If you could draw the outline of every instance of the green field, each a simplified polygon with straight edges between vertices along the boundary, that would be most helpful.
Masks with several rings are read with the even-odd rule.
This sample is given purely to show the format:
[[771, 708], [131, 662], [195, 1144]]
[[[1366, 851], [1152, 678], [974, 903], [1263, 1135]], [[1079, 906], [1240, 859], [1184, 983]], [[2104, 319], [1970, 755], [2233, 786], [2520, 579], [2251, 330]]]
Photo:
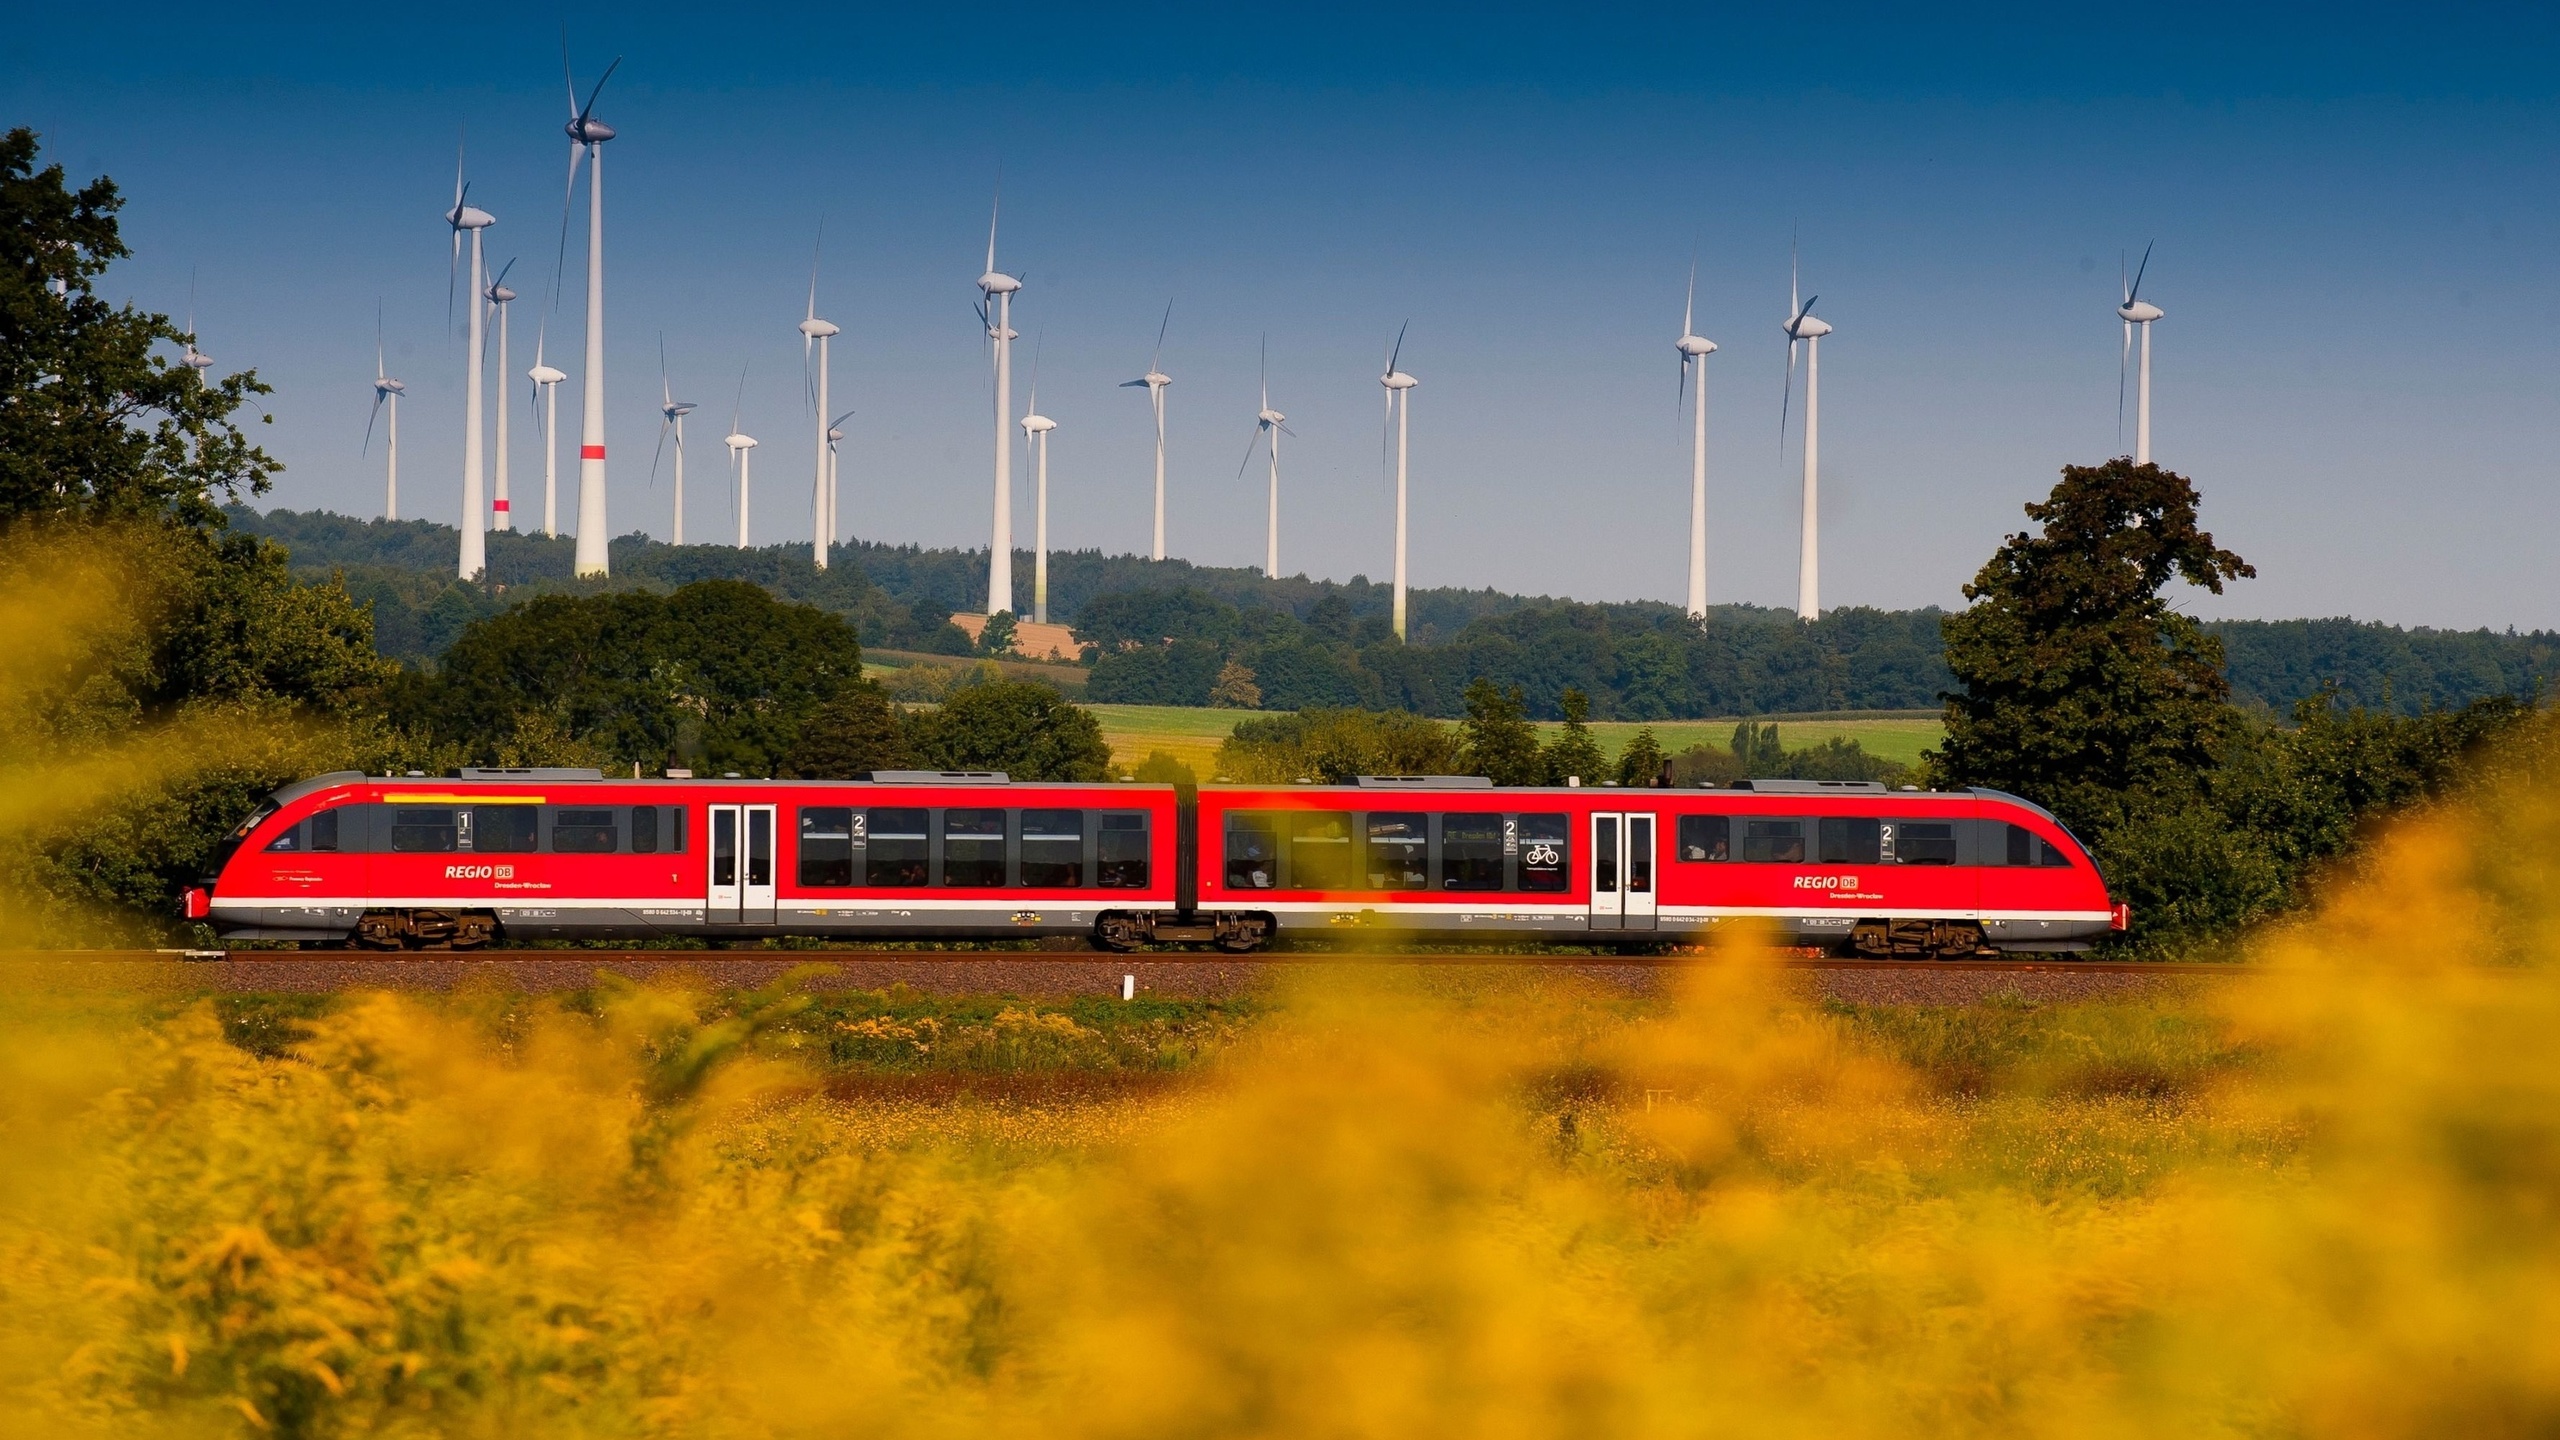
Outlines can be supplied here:
[[[1259, 712], [1209, 708], [1097, 704], [1084, 707], [1097, 716], [1119, 766], [1134, 766], [1152, 750], [1162, 750], [1189, 765], [1204, 780], [1213, 776], [1216, 751], [1238, 720]], [[1776, 720], [1782, 744], [1799, 749], [1839, 736], [1856, 740], [1867, 752], [1905, 764], [1915, 764], [1923, 750], [1937, 744], [1944, 728], [1939, 716], [1924, 715]], [[1729, 745], [1736, 719], [1656, 722], [1650, 725], [1665, 750], [1675, 752], [1701, 742], [1723, 748]], [[1601, 747], [1613, 758], [1634, 734], [1647, 726], [1630, 722], [1596, 722], [1589, 727]], [[1547, 723], [1538, 728], [1549, 737], [1561, 726]]]

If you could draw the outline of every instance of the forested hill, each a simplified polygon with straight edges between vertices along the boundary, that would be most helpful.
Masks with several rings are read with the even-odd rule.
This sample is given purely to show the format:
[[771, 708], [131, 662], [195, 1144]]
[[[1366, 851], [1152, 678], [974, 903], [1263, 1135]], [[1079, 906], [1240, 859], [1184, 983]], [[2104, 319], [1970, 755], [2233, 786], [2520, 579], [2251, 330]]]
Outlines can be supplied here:
[[[1410, 594], [1412, 645], [1388, 642], [1389, 588], [1358, 577], [1346, 584], [1084, 551], [1051, 555], [1051, 614], [1103, 649], [1088, 699], [1201, 705], [1230, 661], [1248, 671], [1266, 708], [1365, 704], [1454, 716], [1465, 682], [1481, 674], [1525, 689], [1533, 714], [1552, 719], [1568, 686], [1590, 694], [1595, 718], [1650, 719], [1831, 710], [1932, 708], [1952, 682], [1941, 656], [1937, 610], [1840, 609], [1805, 627], [1784, 610], [1721, 605], [1697, 628], [1667, 604], [1590, 604], [1482, 590], [1422, 589]], [[2343, 619], [2218, 622], [2236, 700], [2280, 711], [2333, 682], [2350, 701], [2410, 713], [2496, 694], [2530, 695], [2560, 673], [2560, 634], [2414, 629]], [[356, 598], [373, 602], [379, 648], [411, 664], [431, 663], [469, 622], [534, 593], [593, 589], [571, 579], [573, 542], [506, 533], [489, 536], [489, 585], [465, 585], [452, 578], [455, 530], [429, 521], [363, 521], [330, 513], [232, 508], [233, 526], [286, 544], [299, 573], [342, 573]], [[803, 547], [666, 546], [635, 533], [612, 544], [613, 587], [664, 588], [706, 578], [742, 578], [850, 618], [867, 645], [897, 649], [966, 649], [944, 618], [982, 603], [986, 559], [979, 552], [849, 543], [821, 575]], [[1017, 556], [1016, 594], [1029, 595], [1031, 558]]]

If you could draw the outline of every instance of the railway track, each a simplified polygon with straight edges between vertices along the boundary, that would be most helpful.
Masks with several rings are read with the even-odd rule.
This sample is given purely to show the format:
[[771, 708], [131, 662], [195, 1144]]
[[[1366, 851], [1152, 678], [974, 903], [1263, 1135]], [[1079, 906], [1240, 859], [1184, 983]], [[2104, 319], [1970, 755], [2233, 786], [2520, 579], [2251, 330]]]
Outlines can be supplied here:
[[[1197, 951], [826, 949], [616, 949], [559, 947], [446, 951], [282, 950], [61, 950], [0, 952], [0, 963], [20, 962], [284, 964], [337, 964], [385, 968], [420, 965], [583, 964], [593, 966], [636, 964], [668, 965], [886, 963], [925, 965], [952, 963], [1156, 965], [1201, 963], [1258, 967], [1345, 965], [1431, 965], [1577, 968], [1589, 966], [1675, 968], [1701, 962], [1698, 953], [1594, 953], [1266, 951], [1240, 955]], [[2228, 963], [2118, 962], [2041, 958], [1890, 959], [1784, 954], [1775, 962], [1783, 969], [1800, 970], [2171, 975], [2234, 975], [2245, 967]]]

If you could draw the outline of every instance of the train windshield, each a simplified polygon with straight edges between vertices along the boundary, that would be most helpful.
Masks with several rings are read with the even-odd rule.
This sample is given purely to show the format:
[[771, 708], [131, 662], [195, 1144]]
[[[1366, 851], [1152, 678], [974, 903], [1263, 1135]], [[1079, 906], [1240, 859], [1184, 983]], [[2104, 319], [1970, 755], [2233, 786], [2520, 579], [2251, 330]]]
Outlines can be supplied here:
[[211, 884], [218, 880], [232, 858], [256, 828], [282, 808], [279, 800], [272, 794], [259, 802], [248, 818], [218, 844], [209, 861], [204, 883]]

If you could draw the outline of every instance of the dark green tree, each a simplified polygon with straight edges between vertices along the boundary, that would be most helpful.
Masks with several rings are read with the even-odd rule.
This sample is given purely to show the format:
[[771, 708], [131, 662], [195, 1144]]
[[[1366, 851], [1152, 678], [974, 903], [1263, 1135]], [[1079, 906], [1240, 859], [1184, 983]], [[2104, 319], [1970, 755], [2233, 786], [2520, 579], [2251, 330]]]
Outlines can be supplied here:
[[927, 769], [1003, 770], [1018, 780], [1097, 781], [1111, 778], [1111, 754], [1095, 718], [1048, 687], [1032, 683], [1000, 681], [957, 689], [936, 711], [916, 716], [910, 723], [917, 750]]
[[2087, 834], [2099, 834], [2143, 797], [2191, 793], [2210, 766], [2229, 717], [2219, 642], [2161, 594], [2173, 579], [2220, 593], [2225, 583], [2255, 572], [2198, 526], [2198, 493], [2184, 476], [2119, 457], [2100, 466], [2066, 467], [2049, 497], [2024, 508], [2039, 530], [2012, 535], [1964, 592], [1971, 606], [1942, 621], [1948, 665], [1964, 689], [1946, 696], [1947, 738], [1931, 760], [1938, 783], [2005, 789], [2045, 804]]
[[1626, 746], [1619, 759], [1615, 777], [1625, 786], [1653, 786], [1664, 782], [1663, 770], [1669, 762], [1652, 728], [1648, 726], [1639, 730]]
[[1012, 651], [1016, 643], [1017, 625], [1015, 616], [1010, 611], [1001, 611], [989, 616], [979, 636], [976, 647], [980, 654], [1001, 655]]
[[876, 770], [913, 769], [920, 764], [904, 715], [882, 686], [869, 680], [845, 687], [809, 716], [782, 765], [783, 772], [795, 778], [850, 780]]
[[1589, 698], [1581, 689], [1568, 687], [1559, 698], [1564, 717], [1561, 731], [1543, 748], [1542, 757], [1545, 784], [1561, 785], [1574, 778], [1596, 785], [1609, 772], [1605, 758], [1588, 730]]
[[1503, 687], [1481, 676], [1467, 685], [1464, 695], [1466, 714], [1460, 724], [1464, 761], [1468, 772], [1491, 779], [1497, 785], [1523, 786], [1540, 784], [1545, 774], [1536, 729], [1527, 719], [1525, 696], [1521, 686]]
[[1741, 777], [1779, 777], [1787, 774], [1787, 758], [1776, 723], [1760, 725], [1745, 720], [1736, 727], [1730, 748]]

